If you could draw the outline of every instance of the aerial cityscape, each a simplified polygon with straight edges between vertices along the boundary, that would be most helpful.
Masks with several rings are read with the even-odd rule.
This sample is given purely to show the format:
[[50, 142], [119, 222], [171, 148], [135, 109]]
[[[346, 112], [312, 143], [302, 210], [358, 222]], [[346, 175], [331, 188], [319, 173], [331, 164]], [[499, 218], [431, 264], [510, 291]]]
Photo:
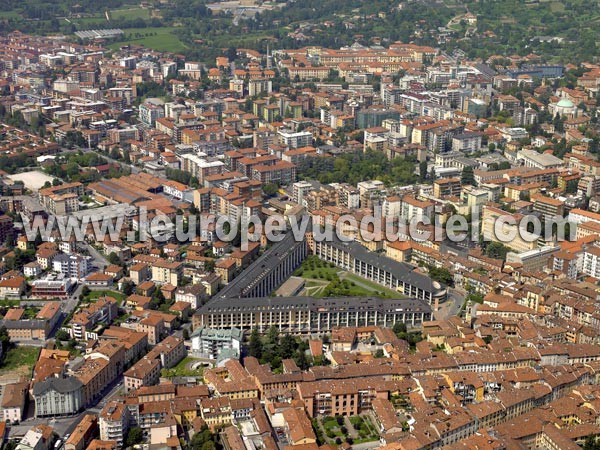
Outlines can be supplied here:
[[600, 450], [600, 0], [99, 0], [1, 0], [0, 5], [0, 450], [525, 450]]

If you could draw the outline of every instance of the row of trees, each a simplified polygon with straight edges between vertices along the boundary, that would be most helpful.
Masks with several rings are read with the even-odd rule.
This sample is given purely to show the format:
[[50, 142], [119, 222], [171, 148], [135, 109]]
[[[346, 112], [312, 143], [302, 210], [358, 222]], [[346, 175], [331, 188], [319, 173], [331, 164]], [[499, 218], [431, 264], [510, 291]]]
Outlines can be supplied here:
[[193, 188], [199, 188], [199, 182], [197, 178], [193, 176], [188, 172], [177, 169], [167, 167], [166, 170], [166, 175], [168, 179], [176, 181], [190, 186]]

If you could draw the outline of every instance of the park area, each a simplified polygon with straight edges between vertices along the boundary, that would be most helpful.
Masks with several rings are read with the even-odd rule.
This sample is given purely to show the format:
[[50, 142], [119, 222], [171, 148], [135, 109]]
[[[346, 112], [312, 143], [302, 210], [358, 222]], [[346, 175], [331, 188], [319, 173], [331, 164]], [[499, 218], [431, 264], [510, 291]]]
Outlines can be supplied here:
[[379, 440], [379, 434], [371, 419], [368, 415], [363, 414], [349, 417], [341, 416], [332, 417], [328, 416], [313, 420], [313, 425], [324, 440], [331, 444], [340, 445], [344, 442], [353, 445]]
[[93, 291], [89, 290], [84, 296], [83, 301], [86, 302], [91, 302], [95, 301], [99, 298], [106, 297], [111, 297], [115, 299], [120, 305], [126, 297], [126, 295], [122, 293], [117, 291], [107, 290], [97, 290]]
[[161, 370], [161, 376], [165, 378], [184, 377], [202, 377], [204, 365], [202, 360], [188, 356], [183, 359], [175, 366], [169, 369], [165, 368]]
[[335, 297], [349, 297], [372, 296], [386, 298], [400, 298], [404, 296], [401, 293], [377, 284], [356, 275], [337, 268], [332, 264], [321, 260], [315, 256], [310, 256], [303, 261], [300, 268], [295, 271], [294, 275], [306, 279], [303, 295], [306, 295], [318, 298]]

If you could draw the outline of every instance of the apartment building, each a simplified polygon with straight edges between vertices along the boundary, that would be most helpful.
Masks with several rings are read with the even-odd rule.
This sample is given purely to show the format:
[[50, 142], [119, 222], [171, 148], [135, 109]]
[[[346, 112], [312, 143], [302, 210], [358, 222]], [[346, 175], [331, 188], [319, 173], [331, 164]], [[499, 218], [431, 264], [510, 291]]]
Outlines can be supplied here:
[[362, 181], [357, 184], [357, 188], [359, 193], [360, 207], [365, 208], [371, 208], [375, 205], [380, 203], [381, 198], [385, 195], [385, 185], [382, 181], [378, 180], [371, 180], [369, 181]]
[[243, 341], [243, 332], [239, 329], [234, 327], [230, 329], [216, 329], [200, 327], [195, 329], [191, 335], [192, 351], [196, 354], [203, 358], [218, 359], [221, 354], [225, 352], [228, 356], [236, 358], [241, 354], [241, 345]]
[[164, 117], [165, 115], [164, 102], [159, 99], [151, 98], [142, 103], [139, 108], [139, 118], [141, 122], [145, 125], [149, 127], [154, 127], [156, 120]]
[[100, 439], [104, 441], [115, 441], [118, 446], [122, 446], [131, 422], [130, 413], [126, 404], [121, 400], [110, 400], [101, 411], [99, 415], [99, 425]]
[[208, 297], [205, 286], [201, 284], [192, 284], [178, 289], [175, 293], [175, 301], [189, 303], [192, 309], [197, 309], [201, 304], [204, 299]]
[[151, 279], [152, 277], [152, 272], [151, 265], [145, 263], [139, 262], [141, 263], [136, 263], [130, 266], [130, 278], [134, 284], [138, 285], [142, 283]]
[[307, 147], [312, 146], [313, 136], [310, 132], [306, 131], [297, 132], [293, 132], [288, 130], [278, 130], [278, 136], [279, 144], [289, 149], [293, 149]]
[[233, 297], [244, 298], [268, 295], [275, 289], [297, 268], [307, 255], [306, 241], [297, 242], [294, 238], [292, 233], [287, 233], [281, 241], [274, 244], [222, 290], [217, 294], [217, 298], [226, 298]]
[[90, 443], [98, 433], [98, 419], [96, 415], [92, 414], [86, 414], [81, 421], [77, 425], [65, 442], [65, 450], [85, 450]]
[[181, 262], [164, 260], [165, 259], [157, 259], [152, 265], [152, 281], [158, 284], [170, 284], [174, 286], [178, 286], [181, 280], [183, 269], [183, 265]]
[[43, 248], [39, 248], [36, 253], [36, 261], [40, 264], [41, 268], [45, 270], [51, 268], [53, 259], [59, 254], [55, 249], [47, 247]]
[[194, 154], [184, 154], [181, 159], [182, 163], [182, 170], [189, 172], [198, 179], [201, 184], [203, 184], [206, 178], [212, 175], [216, 175], [224, 173], [226, 169], [225, 164], [223, 161], [212, 158], [204, 158]]
[[137, 322], [136, 327], [136, 331], [144, 333], [148, 336], [148, 343], [151, 345], [156, 345], [162, 338], [165, 332], [165, 325], [162, 317], [155, 315], [148, 315]]
[[124, 373], [124, 385], [127, 392], [141, 387], [154, 385], [159, 382], [161, 368], [169, 368], [173, 367], [183, 359], [187, 353], [183, 339], [173, 336], [169, 336], [159, 343], [146, 355]]
[[381, 151], [385, 150], [390, 132], [387, 128], [381, 127], [372, 127], [364, 130], [364, 140], [363, 151], [372, 150], [377, 151]]
[[85, 341], [98, 338], [98, 334], [94, 330], [98, 324], [109, 324], [118, 316], [118, 304], [115, 298], [105, 296], [100, 298], [95, 302], [74, 314], [71, 320], [70, 335], [76, 339]]
[[87, 406], [95, 403], [102, 395], [105, 389], [115, 381], [117, 377], [121, 375], [124, 367], [125, 349], [122, 344], [115, 342], [105, 341], [86, 354], [84, 363], [79, 367], [72, 371], [72, 375], [78, 379], [82, 384], [82, 398], [83, 404]]
[[583, 255], [583, 262], [582, 271], [585, 275], [600, 279], [600, 247], [596, 246], [590, 246], [584, 250]]
[[308, 297], [262, 297], [258, 298], [247, 298], [240, 302], [239, 298], [228, 298], [210, 302], [201, 307], [193, 316], [193, 329], [200, 327], [223, 329], [235, 327], [245, 331], [256, 329], [260, 332], [265, 332], [272, 326], [276, 326], [280, 331], [298, 334], [321, 333], [330, 332], [333, 327], [356, 326], [371, 326], [392, 327], [395, 322], [401, 322], [411, 326], [415, 326], [432, 318], [432, 309], [424, 300], [416, 299], [343, 298], [315, 299]]
[[102, 341], [116, 341], [122, 344], [125, 348], [124, 365], [127, 366], [146, 353], [148, 346], [148, 336], [144, 333], [116, 326], [110, 326], [104, 330], [103, 334], [98, 338]]
[[393, 260], [385, 256], [370, 251], [356, 241], [345, 242], [335, 238], [329, 241], [315, 241], [313, 251], [316, 256], [325, 261], [335, 264], [336, 266], [387, 287], [407, 296], [424, 300], [437, 309], [437, 305], [446, 300], [446, 289], [426, 276], [415, 271], [413, 266]]
[[507, 246], [516, 252], [525, 252], [537, 248], [537, 243], [539, 236], [519, 228], [519, 221], [520, 217], [490, 206], [483, 207], [482, 224], [482, 233], [485, 239], [495, 242], [499, 242]]
[[360, 204], [360, 193], [357, 188], [346, 183], [344, 183], [334, 186], [338, 195], [338, 206], [344, 207], [350, 209], [354, 209], [359, 208]]
[[25, 278], [19, 276], [17, 277], [0, 280], [0, 297], [7, 299], [20, 299], [21, 297], [26, 291], [27, 284]]
[[533, 210], [541, 214], [545, 221], [554, 220], [558, 218], [563, 218], [564, 214], [564, 203], [562, 200], [545, 196], [540, 194], [534, 194], [530, 196], [530, 200], [533, 202]]
[[401, 216], [402, 218], [408, 221], [416, 220], [417, 221], [429, 220], [433, 217], [434, 207], [434, 203], [430, 201], [422, 201], [417, 199], [411, 195], [406, 195], [402, 197]]
[[171, 368], [178, 364], [187, 355], [187, 351], [182, 338], [171, 335], [164, 339], [149, 352], [147, 356], [158, 359], [161, 364], [162, 368]]
[[569, 252], [560, 250], [552, 255], [551, 266], [552, 270], [555, 271], [560, 272], [565, 274], [567, 278], [573, 279], [577, 278], [579, 271], [580, 259], [584, 258], [582, 254]]
[[272, 164], [255, 165], [252, 170], [252, 179], [259, 181], [262, 183], [274, 183], [284, 185], [290, 184], [296, 181], [296, 165], [290, 162], [284, 161], [276, 161]]
[[46, 210], [58, 215], [66, 215], [79, 210], [78, 201], [78, 197], [84, 194], [84, 187], [82, 183], [74, 182], [46, 188], [42, 189], [38, 192], [39, 201]]
[[297, 387], [299, 398], [303, 402], [309, 417], [326, 416], [354, 416], [366, 410], [370, 410], [374, 400], [378, 398], [388, 399], [389, 390], [380, 378], [369, 377], [354, 379], [348, 379], [333, 383], [328, 380], [323, 380], [299, 383]]
[[435, 180], [433, 184], [433, 193], [434, 197], [438, 198], [451, 197], [460, 197], [462, 186], [460, 178], [441, 178]]
[[482, 133], [463, 133], [452, 136], [452, 151], [456, 151], [460, 152], [464, 154], [469, 154], [474, 153], [480, 151], [482, 143]]
[[160, 360], [145, 357], [140, 360], [124, 373], [124, 387], [127, 392], [137, 389], [142, 386], [147, 386], [157, 384], [160, 377], [160, 368], [161, 370]]
[[91, 264], [91, 257], [87, 256], [62, 254], [57, 254], [52, 261], [52, 267], [53, 271], [60, 273], [69, 278], [80, 279], [85, 277], [89, 272]]

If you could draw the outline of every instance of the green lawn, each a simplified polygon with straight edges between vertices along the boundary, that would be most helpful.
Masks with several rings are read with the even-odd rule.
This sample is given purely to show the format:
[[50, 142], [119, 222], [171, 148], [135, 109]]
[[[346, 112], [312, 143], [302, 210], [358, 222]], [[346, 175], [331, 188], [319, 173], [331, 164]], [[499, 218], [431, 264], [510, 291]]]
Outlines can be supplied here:
[[0, 11], [0, 18], [2, 19], [19, 18], [20, 16], [18, 12], [14, 11]]
[[86, 29], [92, 24], [99, 24], [101, 23], [108, 24], [104, 15], [99, 15], [95, 16], [87, 17], [73, 18], [69, 18], [69, 21], [77, 26], [77, 28], [81, 30]]
[[130, 44], [137, 45], [141, 45], [158, 51], [173, 52], [177, 53], [183, 51], [186, 47], [174, 33], [175, 27], [150, 27], [146, 28], [138, 28], [124, 29], [124, 35], [120, 41], [110, 44], [109, 48], [116, 50], [121, 46]]
[[107, 296], [115, 298], [120, 304], [126, 297], [126, 295], [120, 292], [111, 290], [100, 290], [98, 291], [92, 291], [85, 297], [83, 301], [95, 300], [101, 297]]
[[343, 434], [341, 430], [341, 426], [337, 422], [336, 418], [332, 417], [328, 417], [322, 421], [322, 425], [325, 431], [326, 435], [330, 440], [336, 437], [345, 437], [344, 432]]
[[336, 276], [339, 269], [332, 265], [317, 258], [316, 256], [312, 255], [305, 259], [301, 265], [301, 267], [296, 270], [295, 275], [300, 276], [306, 279], [315, 279], [332, 280]]
[[197, 377], [201, 377], [203, 372], [201, 368], [194, 370], [187, 367], [190, 364], [199, 360], [188, 356], [179, 362], [177, 365], [170, 369], [161, 369], [161, 376], [166, 378], [181, 377], [193, 376]]
[[360, 438], [355, 439], [354, 442], [356, 444], [373, 441], [379, 438], [377, 431], [368, 417], [364, 416], [353, 416], [349, 418], [349, 419]]
[[386, 294], [386, 296], [390, 296], [396, 298], [403, 298], [404, 294], [389, 288], [385, 287], [366, 279], [352, 273], [346, 272], [341, 275], [340, 278], [350, 280], [364, 289], [369, 290], [373, 293], [377, 293], [377, 292]]
[[315, 256], [309, 256], [295, 272], [294, 275], [299, 276], [307, 280], [305, 287], [305, 294], [317, 298], [336, 296], [352, 296], [356, 297], [371, 296], [375, 296], [387, 298], [402, 298], [404, 296], [396, 291], [377, 284], [361, 277], [337, 268], [331, 264], [320, 260]]
[[139, 19], [137, 18], [146, 19], [150, 19], [150, 10], [138, 7], [136, 8], [130, 8], [114, 10], [109, 11], [109, 17], [112, 19]]
[[18, 373], [24, 375], [29, 375], [39, 356], [40, 348], [36, 347], [22, 346], [13, 346], [8, 351], [0, 368], [0, 375], [11, 373]]
[[[375, 441], [379, 438], [378, 432], [374, 427], [371, 421], [365, 416], [351, 416], [349, 420], [356, 433], [355, 435], [352, 429], [345, 429], [346, 426], [345, 422], [341, 425], [338, 424], [336, 417], [324, 417], [321, 421], [322, 426], [325, 431], [325, 436], [331, 443], [335, 442], [336, 438], [346, 439], [349, 436], [357, 436], [353, 440], [353, 444], [356, 444]], [[343, 426], [345, 430], [342, 431]]]

